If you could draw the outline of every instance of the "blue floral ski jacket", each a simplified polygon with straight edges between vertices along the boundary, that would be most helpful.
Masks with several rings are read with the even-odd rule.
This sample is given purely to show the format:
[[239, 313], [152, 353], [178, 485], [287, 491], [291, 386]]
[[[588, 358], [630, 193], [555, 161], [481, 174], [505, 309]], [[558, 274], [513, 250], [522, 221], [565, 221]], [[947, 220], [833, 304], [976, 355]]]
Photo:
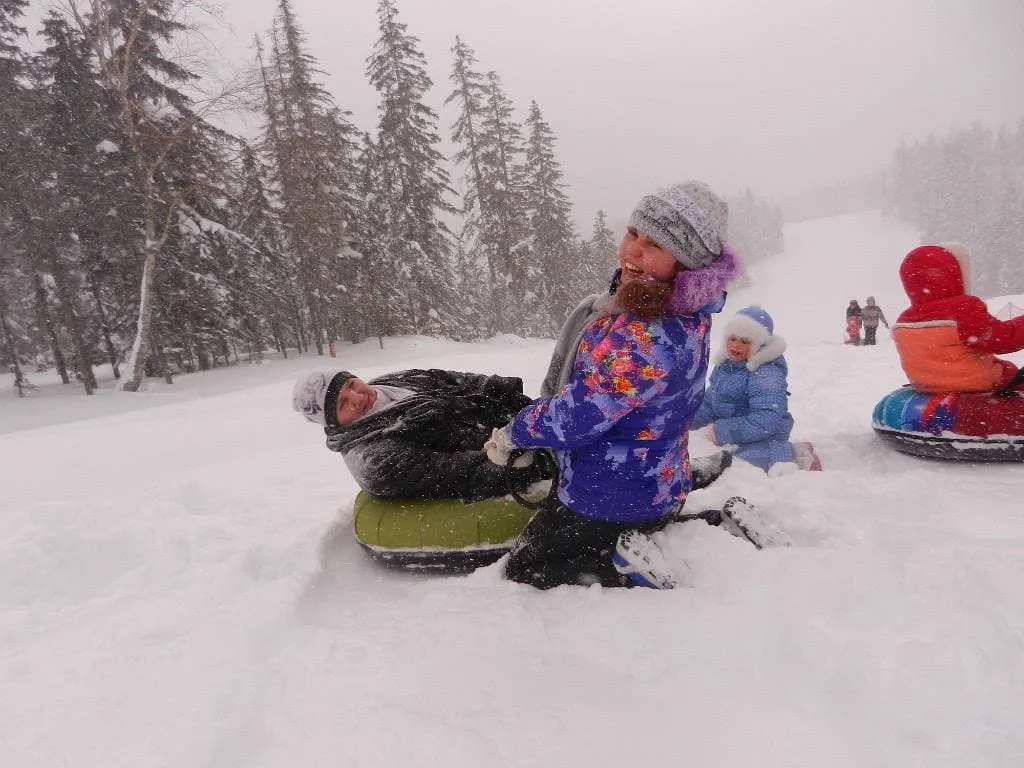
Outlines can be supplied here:
[[555, 395], [541, 398], [518, 413], [510, 427], [511, 442], [519, 447], [548, 447], [557, 453], [560, 471], [558, 495], [562, 503], [581, 516], [594, 520], [637, 524], [663, 516], [684, 500], [692, 485], [687, 447], [690, 422], [702, 400], [709, 357], [710, 314], [720, 311], [723, 301], [719, 300], [691, 315], [668, 315], [647, 321], [632, 313], [604, 314], [592, 322], [580, 341], [571, 380]]

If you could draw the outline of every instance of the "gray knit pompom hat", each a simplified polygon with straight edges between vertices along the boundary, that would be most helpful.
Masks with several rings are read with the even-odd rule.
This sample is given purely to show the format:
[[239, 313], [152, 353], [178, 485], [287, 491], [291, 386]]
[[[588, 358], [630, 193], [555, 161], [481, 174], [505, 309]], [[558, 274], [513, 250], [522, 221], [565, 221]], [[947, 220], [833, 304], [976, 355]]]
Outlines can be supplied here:
[[703, 182], [690, 181], [661, 189], [642, 198], [629, 217], [628, 225], [642, 231], [666, 250], [686, 269], [694, 270], [709, 266], [721, 255], [727, 235], [728, 215], [728, 204]]

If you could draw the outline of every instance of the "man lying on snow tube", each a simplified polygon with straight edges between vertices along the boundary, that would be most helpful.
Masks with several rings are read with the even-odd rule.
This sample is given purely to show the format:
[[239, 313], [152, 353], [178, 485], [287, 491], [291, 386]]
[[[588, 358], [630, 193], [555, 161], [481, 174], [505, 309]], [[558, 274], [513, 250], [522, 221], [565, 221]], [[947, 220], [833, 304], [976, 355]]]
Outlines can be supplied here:
[[347, 371], [310, 373], [295, 384], [292, 407], [325, 429], [327, 448], [341, 454], [352, 476], [362, 489], [353, 508], [356, 540], [371, 554], [393, 565], [461, 570], [492, 562], [505, 554], [534, 512], [507, 495], [511, 491], [522, 495], [535, 483], [553, 477], [554, 463], [536, 460], [530, 451], [506, 469], [491, 463], [481, 448], [494, 428], [506, 425], [532, 399], [522, 393], [522, 379], [451, 371], [414, 369], [391, 373], [366, 382]]
[[[555, 464], [544, 451], [526, 451], [502, 468], [491, 462], [482, 448], [494, 428], [504, 426], [532, 400], [522, 392], [522, 379], [433, 369], [394, 372], [365, 382], [347, 371], [309, 373], [298, 380], [293, 391], [293, 408], [324, 429], [328, 449], [340, 453], [361, 490], [355, 501], [353, 519], [356, 539], [368, 553], [392, 566], [461, 571], [492, 563], [506, 553], [533, 515], [535, 505], [527, 500], [553, 489], [549, 481], [556, 474]], [[728, 453], [691, 462], [694, 489], [709, 485], [730, 464]]]
[[1024, 375], [1011, 363], [995, 356], [1024, 349], [1024, 316], [1004, 322], [992, 316], [981, 299], [968, 293], [970, 252], [959, 243], [920, 246], [907, 254], [900, 267], [900, 277], [912, 305], [900, 315], [892, 330], [900, 361], [911, 385], [886, 396], [875, 408], [873, 423], [875, 431], [901, 452], [927, 457], [980, 461], [1024, 461]]

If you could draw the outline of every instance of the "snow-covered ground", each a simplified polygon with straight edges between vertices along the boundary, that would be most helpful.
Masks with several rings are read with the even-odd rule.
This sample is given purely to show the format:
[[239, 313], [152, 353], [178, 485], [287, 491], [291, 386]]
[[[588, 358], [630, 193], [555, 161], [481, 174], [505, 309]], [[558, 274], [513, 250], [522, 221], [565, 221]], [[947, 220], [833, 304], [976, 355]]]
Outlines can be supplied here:
[[[843, 310], [850, 299], [874, 295], [892, 321], [905, 304], [895, 269], [916, 236], [869, 213], [791, 226], [786, 254], [754, 268], [755, 285], [729, 299], [731, 311], [755, 301], [769, 309], [788, 342], [795, 438], [815, 441], [827, 471], [770, 478], [750, 467], [735, 466], [713, 487], [690, 497], [696, 508], [739, 493], [761, 504], [788, 529], [798, 546], [762, 552], [699, 522], [671, 528], [660, 539], [673, 562], [689, 565], [691, 587], [667, 592], [563, 588], [544, 593], [501, 581], [497, 565], [457, 579], [382, 571], [364, 557], [349, 532], [350, 508], [357, 488], [314, 428], [288, 409], [291, 383], [298, 374], [333, 362], [306, 357], [192, 376], [133, 396], [107, 387], [92, 399], [51, 383], [22, 402], [4, 384], [0, 402], [0, 760], [4, 768], [72, 766], [198, 768], [573, 766], [694, 766], [955, 768], [1024, 765], [1024, 465], [986, 466], [924, 462], [886, 450], [869, 429], [873, 403], [904, 380], [887, 333], [875, 349], [842, 346]], [[552, 342], [505, 337], [480, 345], [400, 338], [348, 347], [336, 362], [367, 377], [398, 368], [430, 366], [521, 375], [536, 393]], [[712, 450], [697, 437], [695, 453]]]

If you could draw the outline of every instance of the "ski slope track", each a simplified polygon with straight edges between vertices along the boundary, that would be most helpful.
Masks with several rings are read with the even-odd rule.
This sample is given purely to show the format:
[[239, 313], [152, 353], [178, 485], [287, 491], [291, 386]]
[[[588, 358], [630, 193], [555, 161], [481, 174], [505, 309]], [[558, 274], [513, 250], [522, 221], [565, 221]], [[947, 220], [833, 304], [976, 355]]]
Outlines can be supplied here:
[[[502, 337], [477, 345], [407, 337], [344, 347], [337, 362], [308, 356], [183, 377], [170, 387], [155, 382], [141, 395], [119, 394], [108, 379], [93, 399], [36, 375], [40, 390], [21, 403], [5, 381], [0, 401], [0, 758], [3, 768], [118, 768], [515, 767], [1009, 768], [1024, 766], [1024, 464], [989, 466], [928, 462], [890, 452], [871, 432], [873, 403], [904, 381], [891, 340], [883, 329], [877, 348], [843, 346], [843, 310], [850, 299], [874, 295], [892, 322], [905, 305], [896, 267], [917, 236], [868, 212], [788, 227], [786, 253], [752, 268], [754, 284], [730, 297], [727, 313], [755, 301], [768, 308], [789, 345], [794, 439], [814, 441], [826, 471], [769, 477], [748, 466], [733, 466], [715, 486], [690, 496], [696, 509], [741, 493], [773, 514], [798, 545], [760, 552], [703, 522], [673, 526], [658, 537], [671, 561], [689, 566], [691, 585], [669, 592], [562, 588], [543, 593], [501, 580], [499, 564], [464, 577], [418, 576], [384, 570], [366, 558], [351, 536], [351, 505], [358, 488], [314, 427], [289, 410], [292, 381], [302, 372], [335, 364], [368, 377], [401, 367], [434, 367], [522, 375], [531, 394], [538, 390], [552, 342]], [[692, 442], [695, 455], [714, 449], [698, 435]]]

